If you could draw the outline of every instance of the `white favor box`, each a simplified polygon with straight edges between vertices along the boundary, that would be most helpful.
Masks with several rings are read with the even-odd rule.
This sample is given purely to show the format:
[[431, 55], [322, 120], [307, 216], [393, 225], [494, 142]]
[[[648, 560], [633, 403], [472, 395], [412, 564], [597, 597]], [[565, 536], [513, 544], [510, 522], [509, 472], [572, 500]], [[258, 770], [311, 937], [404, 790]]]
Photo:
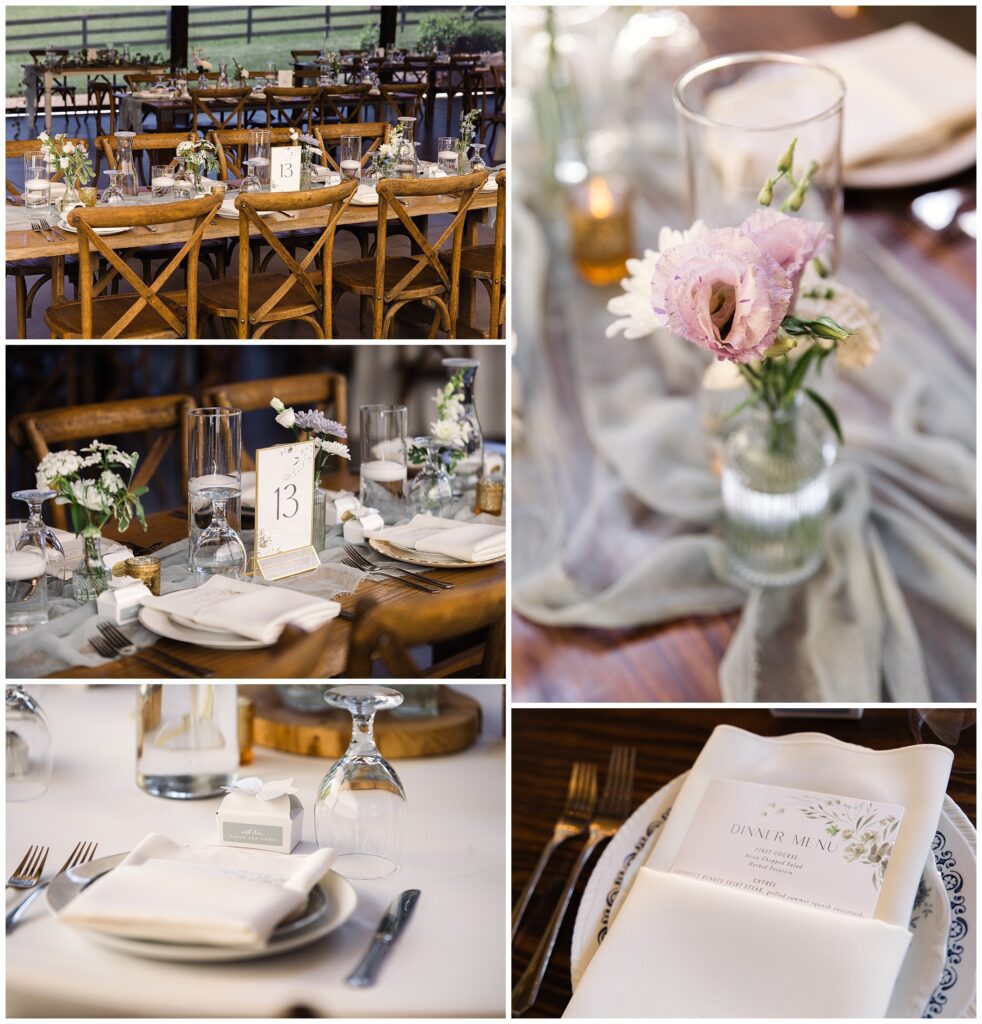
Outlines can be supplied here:
[[264, 849], [282, 853], [290, 853], [301, 840], [304, 808], [296, 795], [283, 795], [270, 800], [257, 800], [252, 794], [237, 792], [226, 794], [216, 814], [219, 845]]
[[343, 538], [347, 543], [361, 544], [365, 543], [366, 534], [373, 531], [384, 529], [384, 522], [380, 513], [373, 511], [358, 518], [352, 517], [345, 521], [343, 527]]
[[343, 522], [343, 515], [347, 512], [353, 512], [360, 507], [360, 502], [357, 496], [350, 492], [344, 491], [340, 492], [334, 492], [333, 501], [331, 493], [328, 494], [328, 501], [325, 508], [325, 521], [328, 526], [339, 525]]
[[137, 621], [144, 598], [152, 595], [150, 590], [141, 582], [130, 577], [124, 577], [127, 581], [124, 585], [114, 586], [98, 595], [96, 603], [98, 614], [110, 619], [118, 625], [128, 624]]

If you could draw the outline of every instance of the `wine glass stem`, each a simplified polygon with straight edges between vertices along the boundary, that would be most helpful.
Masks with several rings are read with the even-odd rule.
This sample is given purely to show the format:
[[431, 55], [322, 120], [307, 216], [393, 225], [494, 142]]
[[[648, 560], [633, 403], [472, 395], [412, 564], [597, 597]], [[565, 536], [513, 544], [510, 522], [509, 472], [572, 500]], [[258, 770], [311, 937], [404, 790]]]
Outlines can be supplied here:
[[353, 722], [353, 732], [349, 753], [356, 754], [362, 754], [377, 753], [373, 732], [373, 727], [375, 712], [370, 713], [352, 712]]

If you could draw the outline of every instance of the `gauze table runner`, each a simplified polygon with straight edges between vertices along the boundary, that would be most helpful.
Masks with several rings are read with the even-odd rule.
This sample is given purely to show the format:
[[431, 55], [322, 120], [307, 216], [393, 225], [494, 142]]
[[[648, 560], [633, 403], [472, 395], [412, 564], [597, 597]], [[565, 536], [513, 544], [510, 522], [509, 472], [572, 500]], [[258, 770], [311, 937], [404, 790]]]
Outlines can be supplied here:
[[[719, 670], [724, 700], [797, 701], [972, 700], [975, 692], [975, 342], [973, 329], [937, 300], [874, 239], [846, 223], [838, 277], [870, 301], [883, 320], [883, 347], [871, 367], [860, 373], [840, 372], [832, 394], [847, 438], [833, 471], [826, 564], [813, 579], [796, 588], [764, 590], [749, 587], [730, 572], [721, 535], [722, 507], [719, 479], [711, 470], [695, 397], [707, 362], [705, 353], [661, 330], [647, 339], [605, 338], [612, 316], [605, 308], [612, 291], [576, 286], [564, 261], [548, 259], [549, 246], [534, 215], [518, 203], [514, 231], [527, 240], [529, 300], [515, 308], [524, 415], [514, 463], [514, 608], [532, 621], [553, 626], [626, 628], [743, 608], [742, 618]], [[660, 217], [645, 207], [637, 238], [651, 244], [662, 222], [678, 222], [678, 212]]]
[[[907, 923], [939, 816], [952, 759], [948, 749], [928, 744], [877, 752], [816, 733], [764, 738], [727, 725], [716, 728], [687, 777], [662, 833], [576, 989], [565, 1017], [883, 1017], [910, 939]], [[820, 910], [668, 873], [709, 783], [714, 777], [796, 788], [902, 805], [905, 810], [872, 919]]]

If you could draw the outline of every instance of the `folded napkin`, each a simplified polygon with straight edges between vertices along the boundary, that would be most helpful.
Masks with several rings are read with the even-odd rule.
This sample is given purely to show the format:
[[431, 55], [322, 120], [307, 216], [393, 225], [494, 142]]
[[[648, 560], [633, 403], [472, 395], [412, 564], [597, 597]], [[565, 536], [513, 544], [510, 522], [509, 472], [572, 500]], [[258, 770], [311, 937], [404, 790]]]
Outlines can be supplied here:
[[[726, 725], [715, 729], [684, 783], [657, 844], [638, 875], [604, 941], [591, 960], [563, 1016], [572, 1017], [883, 1017], [910, 939], [907, 924], [938, 819], [952, 759], [949, 749], [926, 745], [877, 752], [817, 734], [799, 734], [769, 740]], [[721, 778], [796, 788], [903, 805], [905, 809], [873, 918], [860, 918], [775, 899], [669, 872], [710, 781]]]
[[118, 867], [89, 886], [59, 913], [58, 919], [74, 927], [134, 938], [165, 942], [255, 948], [264, 946], [278, 923], [304, 906], [311, 888], [328, 872], [337, 855], [330, 847], [302, 856], [220, 847], [184, 847], [159, 834], [149, 834]]
[[369, 206], [377, 206], [379, 202], [378, 195], [375, 189], [368, 185], [359, 185], [351, 200], [352, 205]]
[[367, 532], [368, 537], [387, 541], [409, 550], [442, 554], [462, 561], [481, 562], [499, 557], [506, 553], [506, 530], [504, 526], [481, 523], [470, 523], [418, 514], [408, 524]]
[[143, 600], [145, 605], [163, 611], [182, 624], [210, 631], [224, 631], [266, 644], [275, 643], [285, 626], [290, 623], [310, 632], [336, 617], [341, 610], [338, 603], [282, 587], [264, 585], [216, 575], [198, 587]]

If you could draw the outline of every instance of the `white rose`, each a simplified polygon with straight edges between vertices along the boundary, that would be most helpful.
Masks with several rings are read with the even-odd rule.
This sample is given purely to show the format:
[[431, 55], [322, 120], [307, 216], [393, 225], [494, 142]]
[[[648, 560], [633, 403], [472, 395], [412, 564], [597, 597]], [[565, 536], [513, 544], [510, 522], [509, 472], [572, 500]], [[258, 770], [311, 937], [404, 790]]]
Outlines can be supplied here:
[[73, 143], [69, 141], [65, 143], [63, 150], [66, 155], [69, 155], [75, 152], [75, 147]]
[[243, 69], [241, 73], [242, 78], [245, 79], [249, 78], [249, 71], [244, 69]]
[[289, 429], [295, 426], [296, 419], [294, 410], [291, 408], [286, 408], [275, 417], [276, 422], [283, 427]]
[[42, 131], [39, 136], [39, 140], [45, 143], [49, 141], [50, 137], [47, 131]]
[[59, 160], [59, 164], [62, 169], [68, 169], [70, 165], [70, 161], [68, 157], [61, 157]]
[[285, 407], [281, 400], [275, 397], [270, 401], [269, 405], [278, 413], [283, 411]]

